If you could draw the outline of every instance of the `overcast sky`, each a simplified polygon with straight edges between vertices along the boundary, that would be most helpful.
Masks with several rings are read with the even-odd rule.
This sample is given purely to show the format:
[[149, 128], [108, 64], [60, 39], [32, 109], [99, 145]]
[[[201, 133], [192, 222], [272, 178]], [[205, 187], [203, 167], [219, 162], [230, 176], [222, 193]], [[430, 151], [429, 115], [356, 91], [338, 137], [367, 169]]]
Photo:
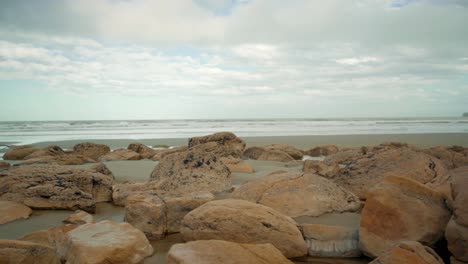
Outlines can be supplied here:
[[468, 0], [227, 0], [35, 0], [1, 0], [0, 8], [0, 121], [19, 120], [159, 119], [222, 118], [296, 118], [434, 116], [459, 116], [468, 110]]

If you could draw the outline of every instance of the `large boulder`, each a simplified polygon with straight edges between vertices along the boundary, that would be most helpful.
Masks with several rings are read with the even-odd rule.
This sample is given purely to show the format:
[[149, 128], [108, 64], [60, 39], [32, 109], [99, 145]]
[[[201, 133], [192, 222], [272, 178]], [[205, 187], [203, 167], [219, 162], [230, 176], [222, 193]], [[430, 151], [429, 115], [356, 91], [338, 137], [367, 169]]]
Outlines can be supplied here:
[[291, 258], [303, 256], [307, 254], [307, 247], [302, 235], [293, 219], [274, 210], [265, 206], [241, 200], [226, 199], [209, 202], [188, 213], [184, 218], [182, 222], [181, 232], [185, 241], [217, 239], [241, 243], [250, 243], [257, 244], [270, 243], [280, 250], [286, 257]]
[[24, 241], [12, 240], [0, 240], [0, 263], [5, 264], [15, 264], [19, 263], [24, 264], [61, 264], [60, 260], [57, 256], [55, 250], [51, 247], [44, 245], [36, 243]]
[[237, 157], [241, 157], [246, 145], [244, 141], [231, 132], [222, 132], [200, 137], [194, 137], [189, 140], [188, 145], [189, 149], [195, 149], [210, 152], [216, 156], [221, 157], [230, 157], [228, 156]]
[[153, 248], [143, 233], [139, 230], [127, 223], [120, 223], [106, 220], [93, 224], [84, 224], [70, 231], [66, 234], [63, 251], [63, 255], [69, 264], [88, 263], [98, 264], [117, 263], [140, 263], [145, 258], [153, 254]]
[[306, 151], [305, 150], [305, 155], [307, 155], [313, 157], [328, 156], [334, 154], [336, 154], [339, 150], [337, 146], [335, 145], [325, 145], [321, 146], [318, 146], [313, 148]]
[[408, 240], [413, 241], [418, 241], [427, 245], [433, 245], [443, 236], [446, 225], [450, 218], [451, 213], [447, 206], [443, 195], [436, 191], [420, 183], [410, 179], [399, 177], [386, 177], [383, 182], [374, 187], [369, 195], [363, 210], [361, 219], [359, 232], [361, 248], [366, 255], [373, 257], [379, 256], [400, 242]]
[[[61, 155], [37, 156], [39, 157], [25, 159], [21, 164], [27, 164], [25, 165], [34, 164], [39, 164], [60, 165], [81, 165], [87, 163], [92, 163], [96, 161], [88, 157], [79, 154], [67, 153], [66, 153]], [[35, 154], [41, 151], [39, 151], [32, 153]]]
[[126, 206], [125, 221], [128, 222], [145, 233], [148, 238], [155, 240], [164, 238], [167, 233], [172, 233], [179, 232], [182, 220], [187, 213], [207, 202], [211, 201], [215, 198], [211, 193], [205, 192], [188, 194], [180, 196], [161, 197], [152, 193], [140, 192], [130, 195], [127, 199]]
[[121, 206], [125, 206], [127, 202], [127, 198], [132, 195], [135, 194], [141, 193], [148, 192], [153, 184], [152, 184], [147, 181], [145, 182], [130, 182], [120, 183], [113, 185], [112, 190], [112, 200], [114, 205]]
[[[256, 146], [247, 148], [243, 153], [243, 157], [246, 158], [256, 160], [261, 160], [283, 162], [290, 162], [295, 160], [294, 155], [298, 159], [302, 158], [302, 151], [290, 146], [286, 145], [270, 145], [268, 146], [258, 147]], [[280, 147], [282, 146], [285, 148]], [[289, 155], [292, 154], [293, 156]]]
[[63, 149], [56, 145], [52, 145], [47, 147], [33, 152], [25, 157], [24, 156], [24, 160], [39, 158], [45, 156], [55, 156], [64, 155], [66, 154], [64, 150], [63, 152]]
[[86, 142], [85, 143], [81, 143], [77, 144], [73, 147], [73, 152], [77, 154], [80, 154], [84, 156], [89, 157], [97, 161], [102, 156], [110, 152], [111, 151], [109, 147], [105, 145], [101, 144], [98, 144]]
[[115, 182], [111, 177], [85, 169], [73, 167], [53, 165], [44, 166], [40, 165], [21, 165], [23, 166], [13, 167], [4, 171], [0, 171], [0, 199], [14, 201], [22, 203], [34, 209], [69, 209], [73, 210], [80, 209], [94, 213], [96, 202], [102, 202], [111, 201], [112, 197], [112, 186]]
[[31, 242], [45, 245], [53, 248], [59, 257], [63, 257], [63, 249], [65, 238], [67, 233], [78, 226], [74, 224], [65, 224], [65, 225], [54, 227], [48, 229], [36, 231], [25, 235], [17, 239], [19, 240]]
[[200, 152], [196, 151], [188, 151], [186, 152], [180, 152], [169, 155], [163, 158], [155, 168], [151, 175], [151, 181], [157, 182], [157, 189], [168, 194], [181, 194], [202, 191], [215, 192], [221, 192], [230, 189], [232, 185], [230, 170], [220, 161], [220, 159], [211, 153]]
[[451, 180], [454, 213], [452, 218], [446, 228], [445, 234], [448, 244], [449, 251], [453, 254], [454, 258], [458, 261], [468, 262], [468, 210], [467, 206], [468, 202], [468, 195], [467, 191], [468, 187], [468, 166], [453, 169], [450, 174]]
[[302, 224], [301, 227], [302, 232], [308, 247], [308, 255], [318, 257], [334, 257], [347, 258], [358, 257], [362, 254], [359, 248], [359, 243], [358, 228], [345, 227], [341, 226], [332, 226], [317, 224]]
[[445, 146], [438, 146], [423, 150], [423, 152], [435, 157], [441, 160], [446, 166], [446, 167], [451, 169], [463, 166], [468, 166], [468, 148], [457, 146], [453, 146], [449, 147]]
[[3, 159], [6, 160], [22, 160], [27, 156], [31, 154], [36, 151], [40, 150], [40, 149], [35, 147], [29, 146], [18, 146], [10, 149], [3, 155]]
[[399, 176], [409, 178], [424, 184], [428, 184], [447, 174], [447, 170], [441, 161], [435, 158], [423, 153], [407, 148], [390, 148], [374, 153], [369, 154], [352, 162], [345, 167], [341, 169], [339, 174], [334, 177], [334, 181], [357, 195], [362, 199], [366, 199], [369, 189], [379, 183], [385, 176]]
[[175, 147], [166, 149], [162, 149], [156, 150], [156, 154], [152, 157], [152, 160], [157, 161], [161, 160], [163, 158], [171, 154], [177, 153], [180, 152], [184, 152], [188, 151], [188, 147], [186, 146], [178, 146], [180, 147]]
[[86, 212], [81, 210], [77, 210], [67, 218], [64, 220], [63, 221], [64, 223], [69, 224], [80, 225], [84, 224], [93, 223], [95, 222], [94, 217], [94, 216]]
[[237, 158], [226, 158], [222, 157], [221, 160], [229, 169], [231, 172], [250, 173], [254, 173], [254, 170], [252, 166], [248, 163], [247, 162]]
[[429, 247], [425, 246], [418, 242], [412, 241], [404, 241], [393, 247], [371, 262], [371, 264], [434, 264], [444, 264], [443, 260], [439, 257], [435, 251]]
[[304, 154], [304, 151], [301, 150], [296, 148], [293, 146], [285, 144], [273, 144], [269, 145], [263, 147], [266, 149], [269, 150], [278, 150], [282, 151], [286, 153], [294, 159], [297, 160], [303, 159], [302, 158]]
[[126, 149], [117, 149], [100, 157], [99, 161], [107, 161], [126, 160], [140, 160], [142, 156], [138, 153], [132, 150]]
[[131, 150], [139, 154], [140, 154], [141, 158], [144, 159], [151, 159], [157, 152], [157, 151], [143, 144], [139, 143], [132, 143], [128, 145], [127, 149]]
[[347, 165], [361, 158], [366, 157], [366, 151], [362, 148], [352, 148], [350, 149], [342, 149], [337, 152], [337, 153], [329, 155], [323, 161], [327, 164], [340, 164]]
[[272, 208], [291, 217], [306, 216], [318, 216], [327, 213], [337, 212], [356, 211], [361, 207], [358, 197], [329, 180], [314, 174], [295, 172], [276, 171], [266, 176], [248, 181], [239, 186], [232, 194], [232, 198], [246, 200], [264, 205]]
[[328, 178], [332, 178], [336, 176], [340, 171], [340, 167], [338, 164], [334, 163], [330, 163], [328, 164], [322, 161], [316, 160], [305, 160], [303, 163], [303, 172], [306, 173], [311, 173], [319, 175]]
[[30, 208], [21, 203], [8, 201], [0, 200], [0, 224], [4, 224], [10, 222], [20, 219], [25, 219], [29, 217], [31, 215], [32, 211]]
[[227, 264], [248, 263], [269, 264], [292, 264], [292, 262], [282, 255], [280, 251], [270, 244], [240, 244], [232, 242], [219, 240], [205, 240], [201, 241], [193, 241], [186, 243], [173, 245], [170, 249], [167, 255], [166, 262], [168, 264], [191, 264], [196, 262], [198, 264], [216, 264], [220, 263]]
[[265, 150], [258, 158], [258, 160], [272, 161], [281, 162], [289, 162], [294, 161], [294, 157], [293, 159], [290, 155], [283, 151], [279, 150]]

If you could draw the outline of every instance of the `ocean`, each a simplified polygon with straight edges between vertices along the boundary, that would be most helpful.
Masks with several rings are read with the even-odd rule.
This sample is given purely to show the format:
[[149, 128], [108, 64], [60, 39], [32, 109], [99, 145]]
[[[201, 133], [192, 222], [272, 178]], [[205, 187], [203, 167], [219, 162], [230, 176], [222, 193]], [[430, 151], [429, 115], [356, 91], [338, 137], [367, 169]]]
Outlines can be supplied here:
[[41, 121], [19, 122], [0, 122], [0, 142], [7, 142], [17, 144], [28, 144], [47, 141], [76, 140], [105, 139], [131, 139], [186, 138], [194, 136], [199, 136], [222, 131], [231, 131], [242, 137], [305, 135], [351, 135], [374, 134], [408, 134], [431, 133], [468, 133], [468, 118], [454, 117], [452, 118], [360, 118], [338, 119], [244, 119], [222, 120], [111, 120], [89, 121]]

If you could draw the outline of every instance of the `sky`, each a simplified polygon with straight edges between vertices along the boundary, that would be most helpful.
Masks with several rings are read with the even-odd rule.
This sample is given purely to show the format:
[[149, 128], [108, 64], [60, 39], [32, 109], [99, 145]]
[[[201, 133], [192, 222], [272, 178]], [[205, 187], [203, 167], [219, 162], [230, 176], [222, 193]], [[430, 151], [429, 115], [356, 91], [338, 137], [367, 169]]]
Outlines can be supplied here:
[[468, 111], [468, 0], [173, 0], [169, 1], [139, 0], [1, 0], [0, 5], [0, 121], [41, 120], [164, 119], [247, 118], [398, 117], [458, 116]]

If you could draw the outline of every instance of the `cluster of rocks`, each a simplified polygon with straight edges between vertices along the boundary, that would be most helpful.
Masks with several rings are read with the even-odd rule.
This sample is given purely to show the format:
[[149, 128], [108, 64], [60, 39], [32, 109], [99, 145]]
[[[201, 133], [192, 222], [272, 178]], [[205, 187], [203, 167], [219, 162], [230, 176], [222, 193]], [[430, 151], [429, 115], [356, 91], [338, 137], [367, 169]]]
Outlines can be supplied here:
[[[130, 144], [128, 148], [112, 151], [104, 146], [90, 143], [78, 144], [69, 152], [53, 146], [48, 148], [18, 147], [5, 153], [6, 159], [23, 160], [27, 163], [18, 166], [1, 165], [0, 174], [0, 216], [0, 224], [28, 217], [33, 209], [58, 209], [79, 210], [63, 221], [65, 225], [35, 232], [14, 240], [0, 240], [0, 258], [8, 263], [139, 263], [154, 252], [149, 240], [161, 240], [168, 234], [180, 232], [185, 243], [173, 245], [167, 255], [167, 263], [214, 263], [293, 263], [289, 259], [309, 256], [350, 258], [364, 255], [373, 259], [372, 263], [445, 263], [439, 255], [448, 250], [450, 256], [442, 255], [446, 261], [451, 258], [451, 263], [468, 263], [468, 194], [463, 190], [468, 188], [468, 149], [456, 146], [421, 149], [402, 143], [386, 143], [376, 146], [347, 149], [339, 149], [331, 144], [304, 151], [291, 146], [278, 144], [246, 148], [245, 142], [232, 133], [224, 132], [190, 139], [187, 145], [170, 149], [156, 150], [141, 144]], [[151, 159], [159, 161], [146, 182], [116, 183], [110, 171], [101, 163], [87, 169], [61, 165], [68, 158], [82, 158], [90, 161]], [[244, 159], [250, 159], [303, 164], [302, 171], [292, 170], [276, 171], [233, 187], [232, 172], [252, 173], [253, 169]], [[360, 225], [353, 227], [300, 223], [296, 219], [345, 212], [361, 213]], [[102, 221], [96, 223], [92, 215], [98, 202], [112, 202], [116, 205], [125, 207], [125, 222]], [[229, 193], [228, 199], [216, 200], [215, 195], [220, 192]], [[304, 156], [324, 156], [324, 160], [302, 160]], [[28, 163], [47, 163], [47, 166]], [[441, 246], [446, 239], [447, 246]]]

